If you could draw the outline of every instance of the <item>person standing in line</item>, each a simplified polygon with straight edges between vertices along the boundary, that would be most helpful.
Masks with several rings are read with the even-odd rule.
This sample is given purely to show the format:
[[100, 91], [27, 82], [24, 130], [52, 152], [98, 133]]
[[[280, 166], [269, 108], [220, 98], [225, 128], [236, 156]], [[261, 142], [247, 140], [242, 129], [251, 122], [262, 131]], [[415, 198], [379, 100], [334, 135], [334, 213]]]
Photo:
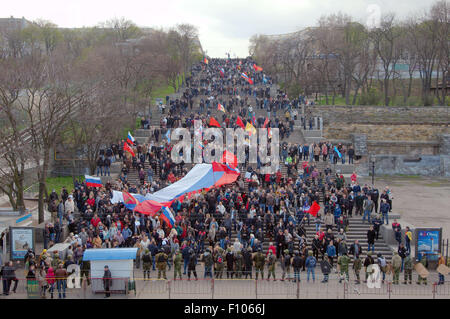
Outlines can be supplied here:
[[103, 283], [105, 292], [105, 298], [109, 298], [110, 296], [110, 291], [112, 284], [112, 276], [111, 271], [110, 271], [108, 266], [106, 264], [104, 267]]
[[59, 299], [64, 298], [66, 298], [66, 292], [65, 294], [66, 288], [66, 282], [68, 274], [66, 270], [66, 269], [63, 268], [63, 264], [61, 262], [58, 266], [58, 268], [55, 272], [55, 277], [57, 285], [58, 295]]
[[[446, 265], [446, 261], [443, 255], [441, 254], [439, 254], [438, 265], [439, 268], [439, 265]], [[443, 285], [445, 282], [445, 278], [443, 273], [439, 272], [439, 280], [438, 285]]]
[[307, 269], [307, 282], [309, 282], [310, 274], [312, 274], [312, 278], [314, 283], [315, 281], [315, 269], [317, 261], [315, 257], [313, 256], [313, 252], [311, 251], [308, 252], [308, 257], [306, 258], [305, 265]]
[[188, 264], [188, 281], [189, 281], [191, 276], [191, 272], [192, 272], [195, 278], [195, 280], [199, 280], [198, 279], [196, 271], [197, 257], [194, 250], [192, 249], [191, 248], [190, 252]]

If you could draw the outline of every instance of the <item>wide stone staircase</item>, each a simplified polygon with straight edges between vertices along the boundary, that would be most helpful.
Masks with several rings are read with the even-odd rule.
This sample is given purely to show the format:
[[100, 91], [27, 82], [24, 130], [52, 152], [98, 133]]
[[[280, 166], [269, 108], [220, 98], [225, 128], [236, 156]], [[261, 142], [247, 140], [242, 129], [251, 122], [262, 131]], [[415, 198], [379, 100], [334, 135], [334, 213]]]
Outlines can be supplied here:
[[[281, 143], [301, 144], [303, 145], [321, 141], [323, 140], [322, 131], [318, 120], [314, 122], [314, 126], [312, 130], [309, 129], [309, 123], [306, 123], [306, 131], [301, 123], [304, 107], [299, 107], [297, 118], [294, 122], [294, 130], [289, 137], [282, 140]], [[346, 241], [348, 249], [354, 241], [358, 240], [362, 247], [363, 251], [361, 257], [365, 258], [367, 254], [367, 231], [369, 228], [369, 223], [362, 224], [362, 216], [355, 216], [349, 219], [349, 224]], [[155, 128], [160, 128], [160, 120], [166, 114], [161, 114], [160, 109], [156, 106], [152, 107], [151, 122], [151, 129], [138, 129], [133, 133], [136, 139], [140, 144], [149, 142], [152, 133]], [[332, 173], [336, 172], [346, 174], [351, 174], [354, 170], [354, 166], [346, 164], [345, 165], [339, 164], [335, 165], [329, 162], [323, 162], [321, 157], [320, 162], [313, 162], [321, 173], [328, 165], [332, 169]], [[392, 257], [392, 251], [384, 241], [380, 232], [378, 239], [375, 244], [375, 253], [381, 253], [389, 262]], [[221, 123], [224, 112], [217, 110], [217, 100], [213, 100], [209, 108], [205, 108], [202, 114], [208, 113]], [[314, 218], [312, 215], [310, 219], [310, 224], [305, 226], [308, 244], [308, 248], [311, 248], [311, 243], [316, 232], [315, 229]], [[201, 98], [205, 101], [210, 97], [206, 95], [198, 95], [194, 99], [193, 109], [188, 108], [187, 114], [200, 114], [201, 112], [199, 105]], [[253, 106], [256, 118], [267, 116], [267, 111], [256, 106], [256, 97], [252, 96], [248, 96], [248, 104]], [[139, 185], [138, 171], [134, 169], [130, 169], [128, 176], [130, 183], [135, 185]], [[245, 179], [246, 167], [239, 165], [245, 190], [248, 191], [248, 183]], [[270, 242], [274, 243], [273, 238], [265, 238], [263, 244], [264, 251], [267, 251]], [[270, 94], [273, 98], [277, 95], [278, 86], [272, 84]], [[280, 161], [280, 170], [285, 178], [287, 174], [287, 167]], [[173, 94], [169, 97], [173, 100], [180, 97], [184, 89], [179, 93]], [[278, 110], [276, 115], [280, 118], [284, 118], [284, 111]], [[233, 229], [231, 241], [233, 242], [237, 237], [237, 233]], [[159, 178], [159, 163], [154, 175], [155, 179]], [[184, 165], [188, 171], [195, 165], [190, 163]], [[323, 206], [324, 195], [320, 192], [320, 205]], [[146, 173], [149, 165], [146, 161], [144, 169]], [[298, 240], [294, 238], [296, 250], [298, 248]], [[254, 170], [256, 169], [256, 164], [249, 164]], [[230, 115], [237, 115], [236, 108]], [[226, 101], [230, 96], [224, 95], [223, 97]], [[168, 106], [164, 112], [168, 114]], [[335, 236], [337, 229], [333, 229]], [[323, 208], [320, 210], [323, 214]], [[271, 115], [273, 119], [273, 111]], [[163, 137], [161, 133], [160, 138]]]

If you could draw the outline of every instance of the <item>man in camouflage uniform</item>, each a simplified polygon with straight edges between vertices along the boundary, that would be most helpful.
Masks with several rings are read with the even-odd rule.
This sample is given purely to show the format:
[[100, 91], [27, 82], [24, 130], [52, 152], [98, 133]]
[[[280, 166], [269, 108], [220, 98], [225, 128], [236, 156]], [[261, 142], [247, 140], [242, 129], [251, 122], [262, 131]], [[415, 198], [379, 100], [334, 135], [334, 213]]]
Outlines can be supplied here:
[[146, 274], [147, 276], [147, 278], [150, 279], [150, 272], [152, 264], [152, 258], [149, 249], [145, 249], [145, 251], [143, 255], [142, 256], [143, 269], [143, 273], [144, 281], [146, 278]]
[[52, 266], [54, 270], [58, 269], [59, 264], [62, 263], [61, 259], [59, 257], [58, 251], [54, 251], [53, 254], [51, 262], [51, 266]]
[[[428, 263], [426, 255], [423, 255], [420, 261], [420, 262], [425, 268], [425, 270], [428, 266]], [[422, 278], [419, 274], [418, 276], [418, 280], [417, 284], [421, 285], [422, 280], [426, 286], [427, 284], [427, 278], [423, 277]]]
[[174, 257], [173, 255], [174, 273], [174, 279], [175, 281], [178, 273], [180, 280], [182, 279], [181, 268], [183, 261], [182, 255], [180, 252], [180, 250], [176, 250]]
[[155, 255], [156, 266], [158, 270], [158, 279], [160, 279], [162, 274], [164, 279], [167, 279], [166, 275], [166, 271], [167, 261], [168, 257], [167, 256], [161, 248], [159, 252], [159, 253]]
[[353, 267], [355, 274], [356, 277], [355, 284], [360, 284], [360, 271], [362, 268], [362, 261], [360, 257], [358, 257], [354, 259], [353, 263]]
[[253, 258], [255, 263], [256, 273], [256, 280], [258, 280], [258, 273], [261, 273], [261, 277], [263, 280], [264, 276], [264, 269], [265, 259], [264, 255], [261, 251], [261, 248], [259, 248], [257, 253], [256, 254]]
[[205, 268], [204, 278], [206, 278], [208, 275], [211, 279], [212, 277], [212, 267], [214, 262], [212, 256], [211, 252], [208, 247], [203, 255], [203, 260]]
[[404, 284], [407, 284], [408, 279], [409, 280], [409, 284], [412, 284], [412, 277], [413, 263], [409, 253], [408, 253], [404, 259]]
[[401, 269], [402, 261], [400, 256], [399, 256], [397, 251], [394, 251], [394, 255], [392, 259], [393, 277], [393, 284], [399, 285], [399, 278]]
[[272, 250], [269, 250], [269, 253], [266, 260], [268, 267], [268, 277], [267, 279], [269, 282], [270, 278], [271, 273], [275, 282], [276, 280], [275, 273], [275, 269], [276, 257], [273, 255]]
[[237, 251], [235, 257], [235, 269], [236, 277], [240, 279], [242, 277], [243, 259], [241, 252], [242, 251]]
[[340, 271], [340, 276], [339, 283], [341, 283], [345, 273], [346, 282], [350, 281], [349, 280], [349, 272], [348, 268], [350, 261], [351, 261], [346, 252], [343, 252], [345, 253], [341, 256], [339, 256], [337, 263], [339, 265]]
[[218, 278], [222, 279], [224, 267], [224, 261], [223, 250], [221, 247], [217, 247], [217, 252], [215, 256], [215, 276], [216, 280]]
[[287, 279], [290, 280], [290, 273], [291, 257], [288, 249], [285, 249], [280, 262], [281, 263], [282, 273], [282, 277], [281, 281], [285, 281], [284, 280], [287, 273]]

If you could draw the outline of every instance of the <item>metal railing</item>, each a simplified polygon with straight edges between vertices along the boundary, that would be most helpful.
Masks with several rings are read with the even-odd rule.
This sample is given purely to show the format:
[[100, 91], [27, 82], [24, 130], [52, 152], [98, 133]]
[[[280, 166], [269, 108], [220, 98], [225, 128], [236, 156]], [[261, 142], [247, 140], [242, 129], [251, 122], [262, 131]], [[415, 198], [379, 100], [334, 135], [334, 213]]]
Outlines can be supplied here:
[[[386, 282], [379, 288], [369, 288], [363, 283], [357, 285], [350, 282], [340, 282], [336, 279], [323, 284], [317, 277], [315, 282], [307, 282], [304, 278], [301, 282], [245, 279], [225, 279], [195, 278], [178, 280], [152, 279], [136, 279], [132, 282], [127, 278], [113, 278], [110, 290], [111, 298], [168, 299], [294, 299], [403, 299], [450, 299], [450, 283], [441, 284], [433, 283], [426, 285], [395, 285], [391, 282]], [[60, 283], [59, 290], [56, 282], [53, 288], [53, 298], [84, 299], [92, 299], [103, 298], [105, 291], [102, 278], [91, 278], [89, 284], [85, 277], [77, 288], [67, 282], [65, 290]], [[13, 292], [15, 282], [11, 282], [10, 294], [6, 296], [0, 296], [0, 299], [17, 298], [23, 299], [28, 298], [50, 298], [51, 294], [48, 286], [44, 293], [43, 286], [47, 284], [36, 280], [18, 279], [17, 291]]]

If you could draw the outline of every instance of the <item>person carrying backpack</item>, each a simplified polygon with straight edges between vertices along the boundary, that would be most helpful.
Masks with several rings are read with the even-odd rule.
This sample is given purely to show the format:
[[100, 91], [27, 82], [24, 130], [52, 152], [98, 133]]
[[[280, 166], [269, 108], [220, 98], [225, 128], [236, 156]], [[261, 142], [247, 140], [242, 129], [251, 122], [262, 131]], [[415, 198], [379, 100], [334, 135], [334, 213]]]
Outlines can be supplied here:
[[268, 276], [267, 280], [269, 281], [270, 277], [271, 273], [275, 282], [276, 281], [275, 272], [275, 266], [276, 258], [273, 254], [272, 250], [269, 250], [269, 254], [266, 260], [267, 261], [268, 269]]
[[147, 274], [147, 278], [150, 279], [150, 270], [152, 263], [152, 258], [149, 250], [148, 247], [145, 251], [144, 255], [142, 256], [143, 268], [144, 282]]
[[181, 251], [177, 249], [174, 256], [173, 255], [174, 273], [174, 279], [175, 281], [178, 273], [180, 280], [182, 279], [181, 271], [181, 267], [182, 261], [183, 260], [182, 255], [180, 252]]
[[188, 281], [189, 281], [191, 276], [191, 272], [193, 272], [196, 281], [198, 279], [196, 271], [197, 257], [194, 250], [192, 249], [191, 248], [189, 252], [188, 271]]
[[306, 258], [305, 265], [307, 269], [307, 280], [309, 283], [310, 274], [312, 274], [312, 278], [314, 283], [315, 281], [315, 269], [317, 261], [315, 257], [313, 256], [313, 252], [311, 251], [308, 252], [308, 257]]
[[387, 267], [386, 259], [383, 257], [381, 253], [378, 253], [377, 258], [378, 263], [381, 271], [382, 273], [382, 283], [384, 283], [386, 275]]
[[212, 270], [213, 262], [212, 255], [208, 247], [202, 257], [204, 264], [205, 269], [204, 273], [204, 277], [205, 279], [208, 275], [211, 279], [212, 277]]
[[222, 279], [224, 267], [224, 263], [223, 250], [220, 246], [217, 250], [217, 253], [215, 257], [215, 276], [216, 280], [218, 278]]
[[158, 270], [158, 279], [162, 278], [161, 277], [161, 274], [163, 274], [163, 278], [167, 280], [166, 273], [166, 269], [168, 256], [166, 255], [162, 249], [160, 249], [158, 254], [155, 255], [156, 266]]
[[287, 274], [287, 278], [289, 281], [290, 277], [290, 273], [291, 257], [288, 249], [284, 249], [284, 254], [282, 254], [280, 264], [281, 262], [282, 270], [282, 277], [281, 281], [285, 281], [284, 280]]
[[332, 266], [329, 260], [328, 255], [327, 253], [324, 254], [324, 258], [321, 262], [321, 269], [324, 276], [324, 278], [322, 281], [322, 283], [327, 283], [329, 279], [329, 275], [331, 271], [332, 267]]

